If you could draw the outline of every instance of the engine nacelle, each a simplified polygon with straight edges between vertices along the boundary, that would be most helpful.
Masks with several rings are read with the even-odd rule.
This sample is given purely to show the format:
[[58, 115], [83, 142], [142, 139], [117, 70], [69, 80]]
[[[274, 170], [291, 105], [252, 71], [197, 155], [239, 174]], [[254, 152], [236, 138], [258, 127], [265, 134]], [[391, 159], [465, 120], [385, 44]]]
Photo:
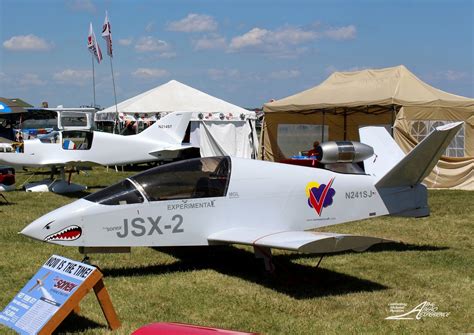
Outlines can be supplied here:
[[324, 164], [333, 163], [354, 163], [361, 162], [371, 157], [374, 153], [374, 151], [372, 147], [365, 144], [359, 142], [345, 141], [332, 141], [328, 142], [321, 143], [317, 150], [318, 152], [319, 161]]

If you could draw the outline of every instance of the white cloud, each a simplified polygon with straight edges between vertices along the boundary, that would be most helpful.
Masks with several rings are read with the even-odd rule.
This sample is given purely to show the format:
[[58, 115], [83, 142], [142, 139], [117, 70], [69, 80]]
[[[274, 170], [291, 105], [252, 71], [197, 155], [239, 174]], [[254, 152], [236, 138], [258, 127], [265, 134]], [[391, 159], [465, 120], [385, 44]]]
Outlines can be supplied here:
[[356, 27], [353, 25], [348, 25], [350, 26], [346, 26], [337, 28], [332, 28], [327, 30], [323, 32], [324, 33], [322, 34], [331, 39], [338, 40], [343, 40], [354, 39], [356, 36]]
[[237, 50], [246, 48], [259, 47], [269, 50], [278, 47], [282, 47], [301, 44], [312, 41], [319, 37], [319, 35], [316, 31], [310, 30], [305, 30], [301, 28], [287, 26], [274, 31], [263, 29], [257, 27], [242, 35], [233, 38], [230, 44], [230, 50]]
[[170, 47], [168, 43], [162, 40], [155, 38], [151, 36], [146, 36], [141, 38], [136, 42], [135, 49], [140, 52], [162, 52], [169, 51]]
[[265, 29], [254, 28], [246, 33], [240, 36], [234, 37], [231, 41], [230, 46], [229, 46], [231, 50], [236, 50], [241, 49], [252, 46], [257, 46], [265, 44], [265, 38], [272, 32]]
[[221, 49], [225, 49], [227, 46], [226, 39], [223, 37], [219, 35], [215, 34], [212, 35], [203, 37], [194, 41], [193, 42], [194, 46], [194, 50], [204, 50]]
[[129, 46], [133, 43], [133, 39], [132, 38], [128, 38], [126, 39], [120, 39], [118, 40], [118, 44], [124, 46]]
[[271, 79], [278, 79], [278, 80], [295, 78], [299, 77], [301, 74], [302, 73], [298, 70], [282, 70], [278, 71], [275, 71], [270, 73], [269, 76]]
[[196, 32], [215, 31], [217, 28], [217, 23], [212, 16], [207, 15], [190, 13], [184, 18], [180, 20], [171, 22], [167, 25], [167, 29], [171, 31], [186, 32]]
[[309, 50], [309, 44], [319, 39], [327, 39], [344, 40], [356, 38], [356, 27], [353, 25], [335, 28], [331, 28], [324, 30], [320, 24], [316, 24], [305, 28], [290, 26], [286, 26], [273, 30], [256, 27], [245, 33], [231, 39], [228, 49], [229, 52], [247, 51], [260, 52], [280, 57], [295, 57]]
[[39, 75], [31, 73], [24, 73], [18, 80], [18, 85], [22, 87], [41, 86], [46, 84], [46, 82], [39, 77]]
[[96, 12], [96, 8], [94, 4], [93, 4], [91, 0], [68, 0], [67, 5], [71, 10], [76, 11], [83, 11], [91, 13], [95, 13]]
[[11, 51], [45, 51], [50, 50], [53, 46], [53, 44], [48, 42], [44, 39], [32, 34], [27, 35], [22, 35], [14, 36], [7, 40], [3, 44], [4, 48]]
[[304, 45], [318, 38], [318, 33], [311, 30], [307, 30], [297, 27], [287, 26], [274, 31], [263, 29], [257, 27], [242, 35], [233, 38], [231, 41], [227, 50], [230, 52], [246, 51], [263, 53], [280, 58], [294, 58], [308, 51], [308, 47]]
[[88, 70], [65, 69], [65, 70], [58, 72], [53, 74], [53, 79], [57, 82], [62, 83], [66, 83], [71, 85], [75, 85], [82, 86], [86, 84], [91, 80], [92, 76], [92, 71]]
[[164, 69], [148, 68], [138, 68], [137, 70], [132, 73], [132, 76], [136, 78], [147, 79], [153, 79], [158, 78], [165, 77], [169, 75], [168, 71]]

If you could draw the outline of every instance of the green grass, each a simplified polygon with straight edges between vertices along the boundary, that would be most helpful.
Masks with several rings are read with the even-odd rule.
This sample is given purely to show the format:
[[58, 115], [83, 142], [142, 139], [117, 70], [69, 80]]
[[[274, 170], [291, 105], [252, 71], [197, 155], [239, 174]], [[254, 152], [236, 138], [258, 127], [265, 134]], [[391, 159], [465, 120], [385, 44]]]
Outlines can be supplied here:
[[[249, 248], [237, 247], [169, 249], [136, 248], [129, 254], [93, 255], [92, 262], [104, 271], [105, 283], [123, 326], [113, 334], [128, 334], [144, 324], [161, 321], [173, 321], [269, 334], [366, 333], [379, 334], [450, 333], [474, 332], [474, 269], [474, 193], [459, 191], [429, 191], [429, 199], [432, 213], [430, 217], [419, 219], [384, 217], [330, 227], [325, 230], [383, 237], [401, 242], [374, 247], [363, 253], [346, 253], [325, 257], [318, 269], [314, 268], [320, 258], [285, 252], [274, 252], [277, 271], [274, 275], [266, 274], [259, 260], [255, 260]], [[5, 194], [11, 204], [0, 206], [0, 310], [6, 305], [52, 253], [79, 260], [83, 257], [75, 249], [37, 242], [16, 233], [37, 217], [74, 200], [83, 194], [70, 197], [46, 193], [30, 193], [15, 191]], [[94, 295], [90, 294], [82, 301], [80, 316], [72, 316], [63, 323], [59, 333], [96, 334], [109, 334], [104, 317]], [[410, 309], [426, 300], [435, 303], [441, 312], [451, 312], [447, 318], [425, 318], [421, 320], [394, 321], [385, 319], [390, 313], [388, 304], [396, 302], [407, 303]], [[95, 168], [87, 174], [73, 175], [73, 181], [87, 185], [93, 190], [113, 183], [132, 173]], [[42, 178], [19, 171], [17, 177], [18, 186], [27, 179], [38, 180]], [[10, 333], [5, 327], [0, 326], [0, 333]]]

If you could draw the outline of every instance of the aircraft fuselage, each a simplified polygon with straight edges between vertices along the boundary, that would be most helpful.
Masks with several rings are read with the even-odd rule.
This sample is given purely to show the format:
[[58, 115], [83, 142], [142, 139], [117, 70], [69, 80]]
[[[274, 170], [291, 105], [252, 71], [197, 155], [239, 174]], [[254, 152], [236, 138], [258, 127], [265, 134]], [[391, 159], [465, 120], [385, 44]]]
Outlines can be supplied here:
[[[336, 173], [328, 170], [242, 159], [230, 158], [231, 164], [225, 192], [220, 196], [208, 196], [198, 197], [182, 194], [180, 199], [151, 199], [147, 191], [154, 192], [165, 184], [152, 186], [141, 184], [132, 176], [129, 183], [136, 188], [137, 203], [128, 203], [124, 199], [121, 204], [102, 204], [86, 199], [81, 199], [45, 215], [28, 226], [22, 233], [43, 241], [70, 246], [109, 247], [132, 246], [168, 246], [209, 245], [208, 237], [214, 233], [228, 229], [245, 227], [261, 231], [270, 230], [286, 231], [305, 230], [351, 221], [389, 214], [377, 190], [373, 185], [373, 177], [366, 175], [357, 175]], [[177, 182], [186, 177], [187, 171], [178, 172]], [[116, 194], [125, 194], [125, 190], [118, 190]], [[154, 178], [159, 178], [159, 167]], [[111, 200], [114, 196], [112, 191], [109, 196]]]

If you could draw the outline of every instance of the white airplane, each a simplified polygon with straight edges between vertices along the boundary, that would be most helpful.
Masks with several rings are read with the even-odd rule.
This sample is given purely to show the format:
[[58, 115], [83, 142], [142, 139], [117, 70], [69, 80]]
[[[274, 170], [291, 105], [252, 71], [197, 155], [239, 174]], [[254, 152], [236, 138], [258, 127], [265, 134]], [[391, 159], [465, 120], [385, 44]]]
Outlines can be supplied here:
[[187, 112], [175, 112], [167, 115], [137, 135], [124, 136], [102, 132], [85, 130], [71, 130], [55, 131], [43, 137], [24, 141], [22, 150], [6, 150], [0, 151], [0, 163], [8, 165], [27, 167], [48, 167], [61, 169], [61, 180], [53, 182], [49, 180], [34, 184], [27, 190], [51, 191], [59, 193], [74, 192], [84, 190], [83, 186], [70, 183], [64, 179], [64, 166], [117, 165], [127, 165], [127, 164], [148, 162], [164, 158], [169, 152], [190, 147], [181, 143], [192, 114]]
[[[324, 169], [226, 157], [212, 157], [187, 160], [150, 169], [53, 211], [39, 218], [23, 229], [22, 234], [41, 241], [68, 246], [78, 246], [83, 253], [127, 250], [131, 247], [190, 246], [223, 244], [241, 244], [253, 246], [257, 257], [264, 258], [267, 268], [271, 268], [271, 249], [275, 248], [307, 253], [325, 254], [347, 250], [363, 251], [374, 244], [389, 241], [382, 238], [323, 232], [309, 231], [313, 229], [368, 218], [386, 215], [421, 217], [429, 215], [426, 187], [420, 183], [432, 169], [462, 124], [458, 123], [438, 127], [406, 156], [383, 127], [369, 127], [361, 129], [361, 140], [373, 148], [374, 156], [364, 144], [349, 142], [334, 142], [322, 146], [321, 161], [326, 163]], [[360, 159], [364, 159], [365, 171], [343, 168]]]

